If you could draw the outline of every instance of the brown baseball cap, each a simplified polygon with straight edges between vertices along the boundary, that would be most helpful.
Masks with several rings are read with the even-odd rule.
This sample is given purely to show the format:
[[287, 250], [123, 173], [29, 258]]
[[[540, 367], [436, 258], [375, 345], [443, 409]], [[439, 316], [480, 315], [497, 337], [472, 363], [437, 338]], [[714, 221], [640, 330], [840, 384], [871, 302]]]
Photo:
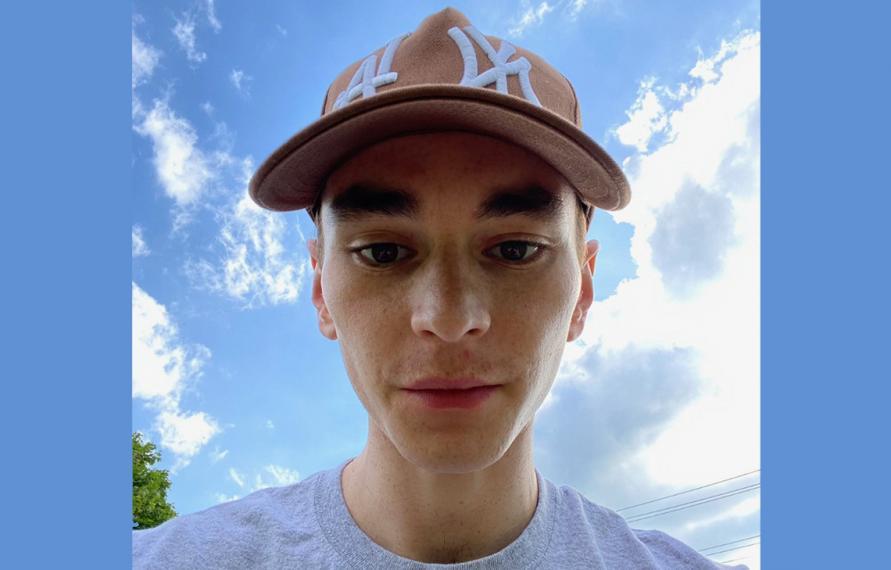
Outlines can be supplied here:
[[332, 170], [357, 152], [382, 140], [405, 135], [443, 131], [464, 131], [490, 136], [522, 147], [540, 156], [567, 179], [585, 203], [607, 210], [618, 210], [630, 202], [630, 186], [617, 163], [582, 130], [578, 101], [571, 83], [539, 56], [501, 39], [479, 33], [463, 14], [451, 7], [426, 18], [414, 32], [393, 39], [385, 46], [348, 67], [327, 89], [321, 117], [285, 142], [263, 162], [249, 184], [250, 195], [257, 204], [270, 210], [287, 211], [312, 207]]

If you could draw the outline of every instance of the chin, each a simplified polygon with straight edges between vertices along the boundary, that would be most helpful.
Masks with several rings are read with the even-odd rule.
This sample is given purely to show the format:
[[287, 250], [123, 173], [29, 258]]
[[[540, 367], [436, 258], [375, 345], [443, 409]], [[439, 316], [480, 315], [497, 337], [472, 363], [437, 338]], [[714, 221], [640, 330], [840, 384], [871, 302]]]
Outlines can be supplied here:
[[478, 434], [473, 430], [449, 433], [426, 432], [405, 426], [405, 432], [395, 434], [390, 440], [403, 458], [410, 463], [429, 472], [448, 474], [461, 474], [479, 471], [489, 468], [503, 457], [510, 448], [515, 438], [505, 431], [500, 437], [490, 429]]

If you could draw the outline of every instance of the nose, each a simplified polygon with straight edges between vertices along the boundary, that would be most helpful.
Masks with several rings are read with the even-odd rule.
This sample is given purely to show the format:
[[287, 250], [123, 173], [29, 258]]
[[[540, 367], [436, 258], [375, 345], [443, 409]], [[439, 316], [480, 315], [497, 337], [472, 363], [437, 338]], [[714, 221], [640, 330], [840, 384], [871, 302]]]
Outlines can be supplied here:
[[490, 327], [491, 319], [486, 299], [486, 292], [473, 276], [468, 268], [462, 268], [456, 259], [428, 260], [427, 266], [418, 275], [413, 294], [414, 298], [411, 325], [416, 335], [426, 338], [437, 337], [443, 341], [453, 343], [463, 340], [466, 336], [477, 337], [484, 335]]

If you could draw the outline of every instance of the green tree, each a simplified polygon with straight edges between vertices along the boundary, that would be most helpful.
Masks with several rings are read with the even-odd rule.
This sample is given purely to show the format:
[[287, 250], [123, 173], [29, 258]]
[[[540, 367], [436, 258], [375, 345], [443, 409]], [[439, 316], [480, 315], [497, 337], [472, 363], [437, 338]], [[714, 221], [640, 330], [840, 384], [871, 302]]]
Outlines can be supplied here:
[[154, 527], [176, 516], [174, 508], [167, 500], [167, 492], [171, 484], [169, 480], [167, 470], [153, 469], [152, 466], [160, 460], [161, 456], [155, 445], [149, 441], [143, 441], [141, 433], [137, 432], [132, 434], [133, 464], [133, 529], [138, 530]]

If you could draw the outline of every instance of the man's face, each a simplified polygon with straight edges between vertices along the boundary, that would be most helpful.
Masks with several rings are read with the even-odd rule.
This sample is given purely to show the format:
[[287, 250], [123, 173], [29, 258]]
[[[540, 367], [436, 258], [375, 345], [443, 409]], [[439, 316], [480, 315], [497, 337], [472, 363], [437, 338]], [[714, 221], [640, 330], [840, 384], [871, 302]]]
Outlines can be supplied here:
[[[348, 375], [371, 420], [370, 429], [379, 431], [406, 460], [431, 471], [455, 473], [484, 469], [500, 459], [530, 422], [554, 381], [565, 344], [580, 335], [593, 295], [591, 281], [597, 242], [584, 246], [577, 235], [578, 210], [573, 190], [556, 171], [528, 151], [495, 139], [466, 133], [435, 133], [390, 139], [360, 152], [331, 174], [321, 199], [322, 252], [310, 243], [314, 272], [313, 301], [319, 313], [321, 331], [327, 338], [339, 340]], [[417, 381], [432, 378], [446, 382], [472, 378], [491, 387], [476, 391], [482, 397], [453, 405], [435, 393], [409, 390]]]

